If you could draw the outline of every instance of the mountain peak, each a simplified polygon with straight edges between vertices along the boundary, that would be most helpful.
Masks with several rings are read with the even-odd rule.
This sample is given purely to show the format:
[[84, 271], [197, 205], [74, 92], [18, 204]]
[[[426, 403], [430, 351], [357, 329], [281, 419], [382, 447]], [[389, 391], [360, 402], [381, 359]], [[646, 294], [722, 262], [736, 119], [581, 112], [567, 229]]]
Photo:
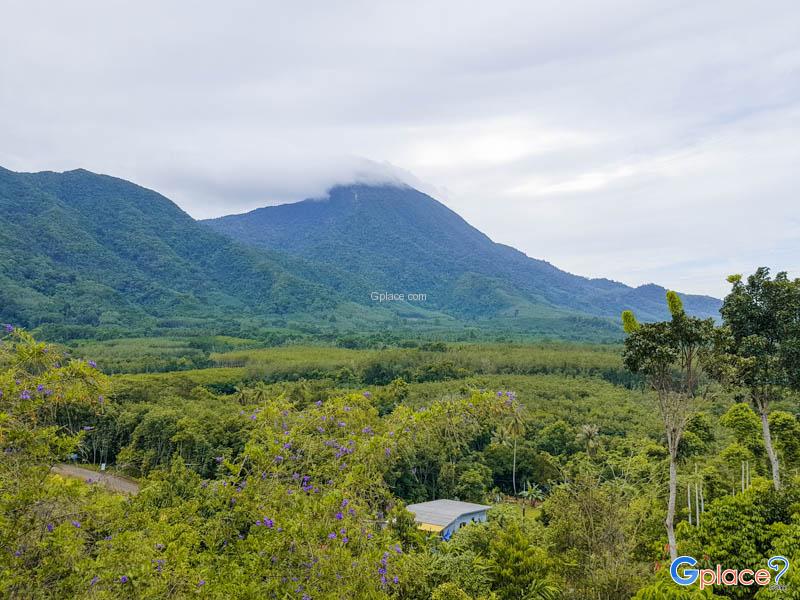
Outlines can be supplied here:
[[[310, 199], [292, 204], [265, 207], [243, 215], [233, 215], [205, 221], [213, 229], [255, 248], [281, 251], [346, 272], [360, 283], [348, 291], [350, 299], [357, 302], [369, 297], [370, 289], [425, 293], [426, 307], [462, 318], [488, 318], [506, 314], [559, 315], [570, 312], [617, 320], [622, 309], [634, 307], [644, 320], [666, 317], [662, 288], [640, 290], [604, 279], [590, 279], [567, 273], [542, 260], [531, 258], [513, 248], [494, 242], [440, 202], [408, 185], [381, 184], [377, 185], [349, 184], [333, 186], [324, 200]], [[687, 309], [703, 316], [716, 315], [720, 302], [712, 298], [684, 296]], [[662, 294], [656, 302], [653, 292]]]

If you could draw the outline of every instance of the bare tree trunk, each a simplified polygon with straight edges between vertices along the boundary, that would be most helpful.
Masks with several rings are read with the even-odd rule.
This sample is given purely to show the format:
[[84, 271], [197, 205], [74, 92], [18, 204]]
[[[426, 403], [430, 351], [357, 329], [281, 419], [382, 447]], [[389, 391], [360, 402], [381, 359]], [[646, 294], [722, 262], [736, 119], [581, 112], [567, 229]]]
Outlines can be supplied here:
[[695, 522], [697, 527], [701, 526], [700, 525], [700, 511], [699, 488], [699, 484], [695, 482]]
[[691, 494], [691, 484], [687, 484], [687, 502], [688, 516], [688, 520], [690, 527], [693, 523], [692, 509]]
[[756, 405], [761, 419], [763, 439], [771, 467], [774, 488], [777, 490], [781, 489], [781, 485], [779, 467], [779, 461], [772, 442], [768, 418], [768, 401], [762, 397], [756, 400]]
[[516, 466], [517, 444], [517, 440], [515, 436], [514, 440], [513, 453], [512, 479], [512, 484], [515, 498], [517, 494], [516, 481]]
[[670, 449], [670, 461], [669, 470], [670, 474], [669, 483], [669, 496], [667, 514], [665, 523], [668, 539], [670, 556], [671, 562], [677, 559], [677, 548], [674, 527], [674, 519], [676, 506], [677, 486], [677, 473], [676, 454]]

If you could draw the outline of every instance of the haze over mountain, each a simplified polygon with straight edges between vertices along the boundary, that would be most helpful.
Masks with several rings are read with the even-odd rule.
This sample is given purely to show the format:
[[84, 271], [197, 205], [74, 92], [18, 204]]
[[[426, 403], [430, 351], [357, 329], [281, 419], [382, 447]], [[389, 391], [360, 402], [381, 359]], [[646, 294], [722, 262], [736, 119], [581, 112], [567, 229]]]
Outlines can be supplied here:
[[[631, 308], [645, 320], [665, 319], [664, 289], [652, 284], [634, 288], [605, 279], [588, 279], [567, 273], [542, 260], [533, 259], [510, 247], [495, 243], [444, 205], [427, 195], [407, 186], [387, 185], [381, 186], [351, 185], [334, 187], [325, 200], [310, 199], [296, 203], [265, 207], [240, 215], [233, 215], [205, 221], [212, 229], [259, 249], [283, 251], [353, 275], [356, 279], [346, 292], [348, 299], [358, 302], [367, 298], [371, 291], [426, 294], [420, 305], [464, 318], [503, 316], [552, 316], [564, 311], [617, 319], [622, 309]], [[719, 300], [704, 296], [684, 296], [687, 311], [700, 316], [718, 316]]]
[[[619, 312], [630, 307], [644, 320], [664, 317], [664, 289], [654, 285], [632, 288], [615, 282], [577, 277], [491, 240], [438, 201], [410, 187], [394, 185], [354, 185], [334, 187], [328, 198], [278, 206], [198, 223], [166, 197], [127, 181], [86, 171], [19, 173], [0, 168], [0, 207], [4, 221], [0, 233], [0, 321], [43, 328], [55, 337], [214, 330], [234, 333], [266, 327], [308, 328], [312, 331], [383, 331], [402, 328], [457, 331], [469, 327], [517, 334], [592, 339], [617, 337]], [[695, 314], [716, 316], [719, 300], [686, 295], [686, 309]], [[377, 302], [372, 292], [405, 294], [403, 301]], [[408, 294], [421, 294], [425, 297], [410, 301]]]

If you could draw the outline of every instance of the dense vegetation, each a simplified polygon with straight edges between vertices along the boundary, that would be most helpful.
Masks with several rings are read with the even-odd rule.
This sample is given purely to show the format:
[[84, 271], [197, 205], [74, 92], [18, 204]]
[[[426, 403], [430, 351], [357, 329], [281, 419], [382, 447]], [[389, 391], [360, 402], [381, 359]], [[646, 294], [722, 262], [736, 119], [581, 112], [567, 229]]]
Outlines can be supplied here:
[[[722, 327], [689, 319], [676, 296], [670, 298], [671, 321], [647, 326], [625, 317], [630, 334], [624, 346], [473, 344], [419, 342], [403, 347], [349, 347], [291, 342], [266, 348], [258, 339], [222, 338], [83, 341], [68, 347], [41, 343], [9, 325], [0, 348], [0, 446], [0, 595], [24, 598], [159, 598], [198, 595], [217, 598], [599, 599], [798, 598], [800, 580], [794, 567], [781, 579], [785, 591], [751, 587], [677, 588], [667, 575], [671, 546], [664, 523], [671, 486], [676, 492], [672, 526], [679, 553], [697, 556], [702, 566], [763, 567], [768, 557], [781, 553], [800, 565], [800, 400], [795, 390], [800, 283], [762, 271], [747, 280], [734, 280]], [[467, 525], [447, 543], [417, 530], [405, 504], [445, 497], [493, 504], [488, 523]], [[132, 497], [47, 472], [73, 452], [86, 464], [106, 463], [139, 481], [141, 491]], [[670, 443], [669, 424], [678, 422], [681, 434]], [[769, 368], [769, 388], [755, 376]], [[755, 332], [744, 327], [755, 318], [762, 326]], [[685, 350], [697, 347], [689, 366]]]
[[279, 265], [276, 256], [248, 251], [199, 224], [169, 200], [156, 193], [122, 180], [81, 170], [59, 173], [16, 173], [0, 168], [0, 208], [5, 220], [0, 235], [0, 303], [3, 319], [40, 329], [48, 338], [62, 339], [89, 336], [128, 335], [132, 332], [209, 331], [232, 332], [278, 324], [300, 313], [307, 322], [311, 314], [334, 309], [338, 301], [325, 288], [302, 280]]
[[[513, 340], [553, 339], [591, 341], [620, 341], [618, 314], [624, 308], [635, 308], [644, 319], [660, 316], [662, 289], [652, 285], [634, 289], [611, 281], [583, 279], [494, 243], [435, 200], [408, 188], [359, 187], [360, 202], [351, 203], [352, 189], [337, 187], [330, 202], [314, 202], [274, 208], [266, 224], [261, 216], [249, 229], [245, 242], [254, 242], [251, 234], [262, 232], [270, 243], [245, 245], [196, 221], [164, 196], [126, 181], [81, 170], [67, 172], [16, 173], [0, 168], [0, 210], [4, 219], [0, 235], [0, 319], [22, 325], [46, 340], [111, 339], [130, 336], [196, 337], [220, 335], [272, 341], [294, 336], [329, 341], [351, 337], [380, 339]], [[374, 302], [369, 295], [374, 291], [426, 294], [424, 302]], [[716, 314], [720, 303], [712, 298], [687, 297], [687, 308], [701, 315]], [[278, 218], [285, 212], [299, 212], [298, 217]], [[322, 215], [327, 225], [318, 229]]]
[[[533, 259], [510, 247], [497, 244], [435, 199], [410, 187], [353, 185], [333, 187], [327, 198], [261, 208], [249, 213], [205, 221], [209, 226], [255, 248], [285, 251], [323, 266], [326, 272], [338, 273], [336, 287], [350, 300], [358, 301], [372, 291], [427, 293], [425, 302], [403, 303], [403, 311], [422, 319], [430, 308], [461, 318], [501, 316], [518, 320], [515, 327], [524, 329], [527, 319], [567, 320], [572, 313], [617, 319], [623, 307], [634, 309], [646, 320], [664, 318], [663, 289], [653, 285], [634, 288], [604, 279], [589, 279], [567, 273], [544, 261]], [[686, 296], [687, 310], [696, 315], [718, 316], [719, 301], [706, 297]]]

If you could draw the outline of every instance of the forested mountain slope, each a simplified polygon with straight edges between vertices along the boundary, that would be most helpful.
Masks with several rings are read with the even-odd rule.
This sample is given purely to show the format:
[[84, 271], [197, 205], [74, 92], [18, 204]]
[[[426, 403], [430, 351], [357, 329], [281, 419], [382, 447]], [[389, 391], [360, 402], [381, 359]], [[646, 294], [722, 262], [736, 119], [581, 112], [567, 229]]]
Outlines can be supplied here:
[[[354, 302], [366, 298], [371, 290], [426, 294], [426, 306], [462, 317], [490, 317], [500, 315], [553, 315], [569, 311], [616, 319], [623, 309], [633, 309], [643, 320], [665, 318], [664, 289], [653, 284], [634, 288], [605, 279], [589, 279], [567, 273], [542, 260], [531, 258], [513, 248], [494, 242], [440, 202], [410, 187], [352, 185], [334, 187], [327, 198], [261, 208], [248, 213], [204, 221], [213, 229], [241, 242], [263, 249], [277, 249], [351, 273], [356, 279], [346, 293]], [[688, 311], [696, 315], [718, 317], [719, 301], [709, 297], [685, 295], [684, 301]]]
[[16, 173], [0, 168], [0, 210], [3, 220], [0, 237], [0, 309], [4, 320], [28, 326], [49, 323], [82, 326], [115, 326], [138, 329], [148, 326], [178, 326], [182, 324], [306, 312], [333, 308], [336, 298], [325, 290], [289, 273], [263, 252], [249, 250], [197, 223], [175, 204], [159, 194], [126, 181], [81, 170], [67, 172]]

